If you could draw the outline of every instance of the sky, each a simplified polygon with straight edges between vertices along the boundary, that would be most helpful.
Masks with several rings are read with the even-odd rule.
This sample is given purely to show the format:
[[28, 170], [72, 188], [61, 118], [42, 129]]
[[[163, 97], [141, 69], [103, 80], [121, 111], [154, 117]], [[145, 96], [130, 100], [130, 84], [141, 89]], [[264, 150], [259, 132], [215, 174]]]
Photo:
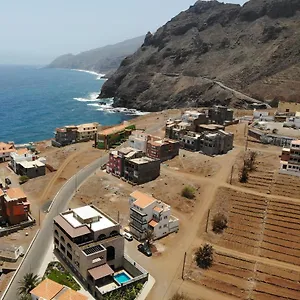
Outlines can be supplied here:
[[[154, 31], [180, 12], [190, 7], [196, 0], [105, 0], [23, 0], [0, 0], [0, 64], [34, 64], [41, 65], [50, 63], [57, 56], [68, 53], [76, 54], [83, 51], [119, 42], [131, 38], [144, 35], [149, 31]], [[244, 0], [232, 0], [228, 2], [242, 4]]]

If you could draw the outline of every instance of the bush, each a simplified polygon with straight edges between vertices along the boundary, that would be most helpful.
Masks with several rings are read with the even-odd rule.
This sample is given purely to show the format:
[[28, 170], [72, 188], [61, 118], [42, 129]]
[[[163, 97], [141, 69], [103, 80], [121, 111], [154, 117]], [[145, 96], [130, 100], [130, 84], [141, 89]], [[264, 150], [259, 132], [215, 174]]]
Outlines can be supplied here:
[[137, 296], [143, 287], [143, 284], [139, 283], [136, 284], [131, 286], [123, 290], [119, 290], [113, 291], [104, 295], [103, 298], [105, 300], [132, 300], [136, 299]]
[[22, 176], [20, 176], [19, 179], [19, 183], [22, 184], [27, 182], [27, 180], [28, 182], [30, 178], [28, 176], [24, 175]]
[[183, 294], [181, 294], [177, 292], [177, 293], [173, 295], [170, 299], [171, 300], [190, 300], [192, 299], [187, 296]]
[[181, 193], [182, 196], [189, 199], [194, 199], [195, 197], [195, 192], [196, 192], [195, 188], [194, 188], [190, 186], [185, 186], [187, 187], [184, 187]]
[[218, 213], [220, 214], [215, 215], [212, 222], [213, 227], [213, 231], [216, 233], [220, 233], [225, 229], [227, 228], [227, 219], [225, 215]]
[[195, 254], [195, 260], [198, 266], [199, 267], [203, 269], [207, 269], [212, 266], [213, 260], [213, 249], [211, 245], [207, 244], [206, 244], [203, 246], [198, 248]]
[[244, 165], [241, 171], [241, 172], [239, 180], [242, 183], [247, 183], [248, 181], [249, 174], [248, 174], [249, 172], [249, 168], [248, 170], [247, 166]]

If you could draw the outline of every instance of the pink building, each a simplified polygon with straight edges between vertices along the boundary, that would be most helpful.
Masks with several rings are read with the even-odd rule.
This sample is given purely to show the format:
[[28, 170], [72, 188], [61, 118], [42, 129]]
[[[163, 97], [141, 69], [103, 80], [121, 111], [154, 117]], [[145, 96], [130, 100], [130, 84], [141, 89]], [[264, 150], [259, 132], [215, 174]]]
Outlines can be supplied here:
[[142, 157], [143, 153], [142, 151], [134, 149], [130, 147], [126, 147], [119, 150], [114, 150], [110, 152], [109, 157], [109, 161], [106, 168], [107, 172], [115, 175], [119, 177], [123, 177], [124, 173], [124, 163], [125, 159], [129, 159]]

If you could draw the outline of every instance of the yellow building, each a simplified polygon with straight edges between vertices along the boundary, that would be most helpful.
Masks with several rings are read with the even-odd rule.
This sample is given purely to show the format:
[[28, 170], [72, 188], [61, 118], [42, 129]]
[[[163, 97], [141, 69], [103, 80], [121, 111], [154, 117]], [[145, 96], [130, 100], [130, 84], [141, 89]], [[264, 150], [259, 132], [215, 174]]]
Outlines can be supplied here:
[[300, 103], [292, 102], [284, 102], [280, 101], [278, 107], [278, 112], [281, 113], [297, 113], [295, 112], [300, 111]]
[[93, 122], [95, 123], [90, 123], [78, 125], [77, 128], [77, 141], [85, 141], [92, 140], [95, 138], [95, 134], [97, 133], [100, 128], [100, 127], [99, 123]]

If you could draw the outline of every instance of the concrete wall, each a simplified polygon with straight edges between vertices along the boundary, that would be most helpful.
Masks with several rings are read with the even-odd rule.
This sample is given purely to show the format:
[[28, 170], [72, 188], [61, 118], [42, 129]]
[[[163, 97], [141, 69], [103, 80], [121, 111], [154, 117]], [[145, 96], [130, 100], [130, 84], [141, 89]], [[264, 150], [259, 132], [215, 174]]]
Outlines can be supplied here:
[[288, 102], [279, 102], [278, 108], [278, 112], [283, 113], [287, 112], [288, 113], [297, 113], [295, 112], [300, 111], [300, 103]]

